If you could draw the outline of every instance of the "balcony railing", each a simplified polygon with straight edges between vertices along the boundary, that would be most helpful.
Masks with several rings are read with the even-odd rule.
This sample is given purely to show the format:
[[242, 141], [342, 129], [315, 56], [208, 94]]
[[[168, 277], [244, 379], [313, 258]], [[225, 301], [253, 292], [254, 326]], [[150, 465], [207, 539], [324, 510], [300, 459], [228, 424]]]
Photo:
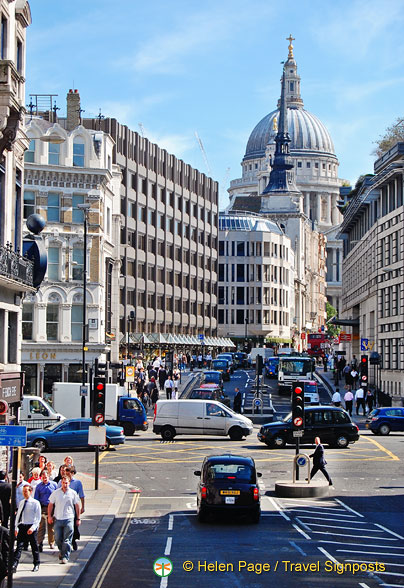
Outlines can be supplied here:
[[19, 251], [13, 251], [10, 242], [5, 246], [0, 246], [0, 277], [2, 276], [7, 278], [24, 284], [25, 285], [33, 287], [33, 280], [34, 262], [20, 255]]

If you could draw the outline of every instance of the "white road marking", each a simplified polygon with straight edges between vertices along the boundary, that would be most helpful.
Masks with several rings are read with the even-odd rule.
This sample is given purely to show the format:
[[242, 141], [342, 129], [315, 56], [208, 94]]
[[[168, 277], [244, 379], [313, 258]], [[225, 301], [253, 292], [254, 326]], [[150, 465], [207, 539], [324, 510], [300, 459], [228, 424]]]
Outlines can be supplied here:
[[[363, 524], [363, 521], [359, 521], [342, 519], [334, 519], [333, 517], [332, 522], [342, 522], [352, 524]], [[318, 520], [329, 521], [329, 519], [325, 517], [316, 517], [315, 520]], [[300, 516], [301, 519], [307, 519], [312, 520], [313, 518], [314, 517], [304, 516]]]
[[[344, 542], [344, 545], [348, 545], [364, 547], [372, 547], [383, 548], [391, 550], [391, 549], [400, 550], [404, 549], [403, 547], [398, 547], [389, 545], [385, 547], [380, 545], [366, 544], [362, 544], [362, 542], [359, 546], [358, 543], [354, 543]], [[341, 541], [321, 540], [319, 540], [319, 542], [332, 544], [336, 544], [341, 545]], [[386, 554], [384, 555], [388, 555], [390, 554]]]
[[296, 524], [292, 523], [292, 526], [307, 539], [310, 540], [311, 540], [311, 537], [301, 529]]
[[171, 551], [172, 541], [172, 537], [168, 537], [164, 553], [165, 557], [166, 556], [170, 555]]
[[[337, 512], [339, 513], [335, 513], [335, 517], [336, 516], [351, 518], [354, 518], [353, 515], [349, 515], [341, 514], [341, 512]], [[284, 510], [287, 512], [291, 512], [295, 510], [299, 512], [300, 514], [301, 510], [300, 509], [290, 508], [286, 508], [282, 510]], [[320, 514], [316, 511], [306, 510], [303, 512], [308, 513], [310, 513], [316, 515]], [[334, 516], [334, 514], [333, 513], [324, 512], [324, 514], [330, 516], [330, 517]]]
[[342, 505], [345, 509], [353, 513], [357, 516], [361, 518], [364, 518], [364, 515], [361, 514], [351, 508], [344, 503], [340, 500], [336, 498], [335, 501]]
[[160, 588], [166, 588], [168, 583], [168, 578], [167, 576], [162, 578], [160, 584]]
[[[351, 530], [362, 531], [372, 532], [377, 533], [383, 533], [383, 531], [381, 530], [374, 530], [366, 528], [360, 528], [341, 526], [329, 525], [314, 523], [310, 523], [311, 526], [322, 527]], [[362, 523], [363, 525], [363, 520]]]
[[375, 523], [376, 525], [377, 526], [385, 531], [390, 534], [391, 534], [396, 537], [400, 539], [404, 539], [403, 537], [392, 531], [381, 525], [377, 523]]
[[328, 553], [324, 548], [320, 547], [318, 547], [319, 551], [323, 553], [326, 557], [335, 563], [339, 564], [339, 561], [337, 560]]
[[[376, 555], [380, 555], [385, 556], [386, 554], [387, 553], [375, 552], [360, 551], [348, 550], [343, 550], [341, 549], [336, 551], [342, 552], [346, 552], [354, 554], [354, 553], [357, 554]], [[404, 554], [394, 554], [394, 557], [404, 557]]]
[[362, 588], [369, 588], [369, 586], [367, 584], [363, 583], [359, 583], [359, 586]]
[[296, 521], [298, 521], [298, 523], [306, 529], [306, 530], [311, 531], [311, 528], [306, 524], [302, 521], [301, 521], [299, 517], [296, 517]]
[[282, 516], [288, 521], [292, 520], [283, 512], [283, 510], [280, 505], [278, 505], [272, 497], [268, 497], [271, 502], [275, 507], [281, 516]]
[[305, 557], [307, 555], [295, 542], [291, 541], [289, 541], [290, 545], [292, 545], [299, 553]]
[[[312, 531], [313, 533], [320, 534], [326, 534], [338, 536], [349, 537], [358, 538], [358, 535], [351, 535], [343, 533], [330, 532], [324, 531]], [[360, 535], [359, 537], [360, 539], [365, 538], [372, 539], [376, 539], [376, 537], [368, 536], [364, 535]], [[397, 540], [395, 539], [391, 539], [383, 538], [383, 541], [392, 540]]]
[[[378, 563], [387, 566], [404, 567], [404, 564], [395, 563], [391, 562], [384, 562], [378, 561]], [[347, 559], [344, 561], [348, 562], [359, 563], [374, 563], [374, 561], [362, 560]]]
[[169, 531], [173, 530], [174, 516], [170, 514], [169, 517], [168, 529]]

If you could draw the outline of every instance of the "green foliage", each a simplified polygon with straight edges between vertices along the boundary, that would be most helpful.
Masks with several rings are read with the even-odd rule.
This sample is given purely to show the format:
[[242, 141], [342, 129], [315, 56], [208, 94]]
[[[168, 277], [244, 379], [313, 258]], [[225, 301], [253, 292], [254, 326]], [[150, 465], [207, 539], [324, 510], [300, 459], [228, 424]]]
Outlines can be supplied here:
[[393, 125], [389, 126], [386, 130], [384, 135], [379, 137], [378, 141], [374, 141], [376, 147], [372, 153], [378, 157], [380, 157], [398, 142], [404, 141], [404, 118], [398, 117]]
[[[338, 326], [328, 323], [327, 326], [327, 330], [329, 335], [333, 337], [337, 337], [339, 335], [341, 328]], [[332, 317], [337, 316], [337, 311], [327, 300], [326, 305], [327, 321], [331, 319]]]

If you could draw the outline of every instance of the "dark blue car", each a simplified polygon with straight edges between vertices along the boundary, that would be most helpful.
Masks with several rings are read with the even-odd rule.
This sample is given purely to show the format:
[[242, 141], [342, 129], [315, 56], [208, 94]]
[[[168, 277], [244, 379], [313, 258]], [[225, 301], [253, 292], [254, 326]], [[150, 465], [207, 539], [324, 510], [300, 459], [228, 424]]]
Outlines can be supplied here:
[[[42, 430], [33, 430], [28, 432], [27, 437], [27, 447], [38, 447], [41, 451], [68, 448], [93, 448], [88, 443], [89, 427], [92, 423], [91, 419], [84, 419], [67, 419], [50, 426]], [[100, 450], [106, 450], [112, 445], [124, 444], [125, 440], [123, 429], [119, 426], [112, 426], [106, 425], [106, 446], [100, 446]]]
[[366, 428], [370, 429], [375, 435], [387, 435], [391, 432], [404, 432], [404, 408], [382, 407], [384, 408], [376, 408], [368, 415], [366, 423]]

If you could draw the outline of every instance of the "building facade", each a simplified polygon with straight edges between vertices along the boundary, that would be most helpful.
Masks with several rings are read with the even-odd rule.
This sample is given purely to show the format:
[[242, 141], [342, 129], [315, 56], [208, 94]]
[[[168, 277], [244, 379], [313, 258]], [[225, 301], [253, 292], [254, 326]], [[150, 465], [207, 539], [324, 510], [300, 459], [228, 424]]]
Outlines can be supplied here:
[[277, 224], [262, 216], [251, 213], [235, 213], [219, 214], [219, 259], [218, 282], [218, 335], [229, 336], [241, 347], [255, 347], [265, 342], [280, 343], [291, 342], [291, 327], [294, 315], [294, 254], [290, 240]]
[[85, 119], [82, 124], [94, 130], [101, 129], [111, 135], [115, 143], [113, 159], [123, 173], [120, 191], [121, 234], [120, 317], [119, 336], [124, 350], [128, 336], [136, 349], [145, 341], [168, 341], [172, 335], [215, 337], [217, 330], [217, 298], [218, 184], [209, 177], [188, 165], [114, 119], [97, 120]]
[[[22, 318], [23, 343], [22, 348], [22, 368], [25, 373], [26, 393], [43, 395], [50, 399], [53, 381], [82, 382], [83, 321], [84, 299], [83, 294], [85, 257], [87, 266], [86, 279], [86, 364], [91, 366], [96, 358], [118, 360], [118, 344], [114, 336], [119, 327], [120, 221], [119, 199], [120, 169], [112, 163], [113, 142], [109, 134], [89, 130], [80, 125], [80, 98], [77, 90], [70, 90], [67, 96], [67, 118], [52, 124], [48, 115], [27, 117], [27, 131], [29, 147], [25, 154], [24, 219], [33, 213], [39, 213], [46, 221], [46, 229], [42, 232], [48, 254], [48, 264], [46, 276], [38, 292], [25, 296]], [[85, 213], [87, 217], [85, 236], [84, 217]], [[81, 207], [88, 204], [88, 213]]]
[[352, 336], [352, 343], [346, 345], [348, 353], [359, 355], [365, 352], [369, 357], [372, 351], [381, 355], [381, 366], [370, 369], [369, 382], [393, 399], [393, 403], [402, 405], [404, 401], [404, 207], [403, 194], [404, 172], [404, 143], [398, 143], [376, 161], [374, 167], [375, 176], [366, 176], [346, 208], [340, 234], [344, 239], [343, 284], [343, 317], [353, 324], [348, 328]]
[[[22, 191], [24, 172], [24, 151], [29, 145], [21, 123], [25, 110], [25, 83], [26, 29], [31, 23], [30, 8], [28, 2], [20, 0], [12, 1], [1, 0], [0, 61], [1, 80], [0, 89], [0, 397], [12, 405], [19, 402], [22, 393], [21, 362], [21, 303], [25, 294], [36, 292], [33, 283], [33, 263], [22, 257]], [[15, 416], [17, 409], [11, 409]]]
[[[304, 105], [300, 90], [301, 79], [297, 72], [297, 67], [290, 39], [288, 58], [284, 66], [285, 78], [285, 97], [287, 108], [287, 126], [290, 139], [290, 154], [295, 164], [295, 176], [297, 189], [302, 195], [302, 211], [307, 219], [315, 223], [315, 229], [326, 237], [327, 259], [326, 272], [327, 290], [327, 300], [339, 310], [341, 295], [342, 243], [336, 236], [342, 217], [337, 205], [340, 195], [339, 191], [342, 181], [338, 177], [339, 164], [331, 137], [325, 126], [316, 116], [304, 109]], [[231, 181], [229, 190], [230, 202], [228, 209], [259, 211], [255, 201], [257, 196], [261, 195], [268, 184], [275, 153], [275, 140], [278, 130], [280, 115], [280, 100], [277, 108], [263, 118], [255, 127], [248, 140], [245, 154], [241, 163], [242, 177]]]

